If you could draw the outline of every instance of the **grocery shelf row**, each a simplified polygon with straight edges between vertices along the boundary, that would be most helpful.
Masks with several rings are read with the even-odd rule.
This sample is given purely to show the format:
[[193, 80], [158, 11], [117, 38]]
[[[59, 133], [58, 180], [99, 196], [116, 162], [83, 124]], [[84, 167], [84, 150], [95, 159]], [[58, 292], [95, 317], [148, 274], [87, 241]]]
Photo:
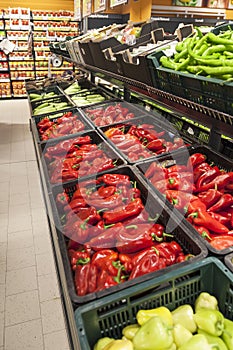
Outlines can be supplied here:
[[[1, 85], [0, 90], [0, 98], [5, 98], [26, 97], [26, 93], [24, 80], [40, 78], [52, 74], [56, 75], [68, 71], [73, 70], [73, 64], [66, 62], [58, 69], [50, 65], [50, 74], [48, 71], [48, 61], [50, 54], [48, 46], [51, 40], [63, 40], [68, 36], [76, 36], [78, 32], [78, 22], [71, 19], [72, 13], [67, 14], [63, 16], [61, 11], [54, 11], [53, 16], [47, 15], [47, 12], [42, 15], [38, 15], [37, 11], [31, 11], [28, 7], [27, 9], [17, 8], [1, 10], [0, 16], [1, 18], [3, 37], [11, 41], [15, 46], [14, 51], [6, 55], [2, 51], [0, 58], [0, 66], [6, 61], [4, 72], [10, 80], [6, 81], [6, 76], [1, 76], [0, 81]], [[47, 62], [47, 66], [43, 71], [39, 68], [41, 58]], [[16, 80], [20, 82], [17, 86], [11, 82]], [[21, 60], [24, 60], [24, 68], [21, 67]], [[30, 34], [32, 37], [32, 41], [29, 40]], [[11, 66], [14, 61], [14, 67]], [[22, 10], [25, 14], [21, 14]], [[63, 23], [63, 27], [59, 26]]]
[[[147, 86], [90, 66], [79, 66], [80, 74], [72, 81], [54, 82], [33, 90], [32, 86], [26, 85], [31, 115], [30, 123], [38, 164], [57, 266], [57, 271], [60, 281], [66, 319], [71, 341], [71, 348], [77, 350], [92, 349], [98, 338], [103, 336], [120, 337], [121, 331], [125, 326], [135, 321], [136, 311], [143, 307], [148, 308], [165, 305], [172, 309], [183, 303], [192, 303], [201, 291], [207, 291], [218, 297], [220, 308], [225, 316], [233, 319], [231, 304], [233, 297], [232, 293], [233, 275], [226, 267], [232, 268], [231, 256], [233, 248], [215, 249], [197, 233], [198, 232], [183, 220], [178, 212], [145, 177], [145, 172], [155, 160], [157, 165], [164, 162], [168, 165], [181, 164], [196, 152], [204, 154], [208, 163], [230, 172], [233, 168], [232, 160], [204, 145], [197, 145], [187, 136], [167, 122], [167, 117], [173, 113], [184, 114], [178, 107], [174, 112], [167, 95], [162, 102], [153, 97], [152, 100], [158, 104], [153, 111], [148, 109], [148, 101], [143, 105], [139, 104], [149, 96], [145, 94]], [[74, 283], [74, 275], [67, 250], [70, 237], [64, 236], [64, 207], [58, 205], [56, 199], [58, 194], [65, 191], [71, 198], [79, 185], [106, 173], [128, 175], [141, 193], [141, 198], [152, 218], [158, 213], [162, 224], [166, 226], [169, 220], [171, 227], [175, 227], [177, 239], [186, 254], [191, 254], [193, 258], [151, 273], [103, 290], [81, 296], [77, 294], [77, 287]], [[94, 166], [91, 160], [84, 176], [78, 174], [78, 166], [69, 179], [55, 176], [53, 162], [58, 160], [58, 153], [55, 160], [51, 152], [63, 142], [71, 144], [79, 137], [89, 137], [97, 146], [99, 151], [103, 151], [113, 159], [115, 166], [107, 171], [93, 174]], [[169, 153], [164, 147], [164, 155], [155, 153], [144, 154], [143, 158], [134, 159], [125, 148], [120, 149], [107, 134], [113, 127], [126, 134], [132, 126], [137, 127], [141, 125], [148, 125], [163, 133], [164, 142], [176, 142], [176, 137], [181, 137], [185, 144], [190, 144], [187, 148], [181, 146]], [[48, 116], [51, 127], [55, 130], [60, 120], [68, 111], [70, 118], [76, 116], [83, 124], [83, 130], [73, 134], [67, 131], [62, 134], [46, 134], [40, 123]], [[110, 107], [112, 111], [119, 104], [124, 112], [134, 113], [130, 119], [113, 120], [109, 121], [102, 115], [105, 125], [100, 125], [100, 120], [90, 111], [97, 111], [99, 115]], [[104, 97], [104, 101], [89, 103], [79, 99], [75, 100], [74, 96], [92, 93], [97, 90]], [[103, 88], [102, 81], [105, 77], [108, 81], [114, 78], [115, 87], [118, 81], [125, 91]], [[45, 110], [54, 103], [64, 103], [62, 109], [52, 111]], [[133, 96], [137, 103], [126, 101], [124, 97], [130, 97], [132, 92], [137, 93]], [[207, 108], [209, 120], [214, 119], [213, 112]], [[77, 90], [68, 89], [73, 83]], [[152, 88], [154, 94], [163, 92]], [[39, 109], [43, 97], [44, 108]], [[94, 76], [100, 83], [94, 83]], [[223, 120], [217, 120], [221, 127]], [[53, 91], [55, 95], [46, 97]], [[64, 160], [65, 153], [59, 159]], [[224, 113], [218, 112], [221, 117]], [[222, 289], [215, 288], [221, 285]], [[231, 132], [225, 133], [232, 136]], [[221, 131], [225, 131], [223, 126]]]

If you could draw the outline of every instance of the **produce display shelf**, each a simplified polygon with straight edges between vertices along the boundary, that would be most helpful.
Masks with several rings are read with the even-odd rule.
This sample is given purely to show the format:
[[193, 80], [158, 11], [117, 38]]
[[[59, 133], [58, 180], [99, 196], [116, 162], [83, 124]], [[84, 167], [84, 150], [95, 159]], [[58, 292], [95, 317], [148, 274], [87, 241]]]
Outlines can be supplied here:
[[[195, 120], [210, 128], [211, 130], [210, 134], [209, 145], [216, 149], [219, 147], [219, 139], [222, 134], [232, 137], [233, 133], [233, 116], [211, 108], [202, 105], [184, 98], [182, 98], [145, 84], [132, 79], [127, 78], [123, 76], [103, 70], [93, 66], [77, 64], [78, 68], [90, 72], [95, 76], [99, 72], [102, 78], [110, 82], [112, 78], [125, 83], [126, 93], [130, 94], [130, 91], [146, 96], [162, 105], [172, 109], [176, 113], [190, 117]], [[69, 59], [69, 61], [76, 63]], [[64, 57], [64, 59], [68, 59]]]

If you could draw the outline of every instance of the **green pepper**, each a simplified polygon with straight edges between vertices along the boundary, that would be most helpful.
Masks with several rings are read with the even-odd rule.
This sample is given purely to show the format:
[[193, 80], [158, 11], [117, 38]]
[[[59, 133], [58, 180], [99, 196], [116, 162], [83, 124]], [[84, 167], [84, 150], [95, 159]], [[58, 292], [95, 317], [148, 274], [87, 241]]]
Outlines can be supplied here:
[[217, 44], [229, 45], [233, 45], [233, 40], [231, 39], [222, 38], [218, 36], [211, 32], [210, 31], [207, 35], [208, 40], [212, 43]]
[[140, 326], [137, 324], [132, 324], [130, 325], [129, 325], [123, 328], [122, 333], [124, 337], [130, 340], [132, 340], [138, 330], [139, 330]]
[[168, 349], [172, 346], [173, 342], [173, 338], [171, 329], [169, 328], [159, 316], [155, 316], [151, 318], [145, 323], [144, 323], [135, 335], [133, 339], [134, 350], [163, 350]]
[[112, 341], [112, 342], [105, 346], [102, 350], [134, 350], [133, 345], [133, 344], [130, 340], [126, 339], [119, 339]]
[[198, 334], [200, 334], [204, 335], [210, 345], [215, 345], [220, 350], [228, 350], [228, 349], [223, 340], [219, 337], [211, 335], [204, 331], [200, 329], [198, 329]]
[[192, 308], [191, 305], [187, 304], [185, 304], [180, 306], [173, 311], [172, 312], [173, 321], [175, 325], [178, 324], [180, 324], [187, 329], [192, 333], [194, 333], [196, 330], [196, 324], [194, 320], [194, 313]]
[[224, 321], [224, 327], [223, 332], [221, 336], [221, 337], [227, 346], [228, 348], [228, 350], [232, 350], [233, 348], [233, 321], [230, 320], [225, 318]]
[[176, 70], [178, 66], [178, 63], [176, 63], [170, 58], [166, 56], [163, 56], [160, 58], [160, 62], [163, 67], [171, 69]]
[[178, 348], [190, 339], [192, 338], [193, 334], [186, 328], [182, 325], [180, 324], [176, 324], [173, 328], [173, 335], [174, 341], [176, 345]]
[[202, 308], [204, 309], [199, 309], [194, 315], [194, 319], [196, 323], [198, 328], [205, 331], [210, 334], [216, 336], [221, 336], [224, 326], [224, 317], [222, 313], [221, 312], [217, 310], [208, 309]]
[[218, 300], [212, 295], [206, 292], [201, 292], [203, 293], [200, 293], [195, 302], [195, 312], [196, 312], [201, 308], [205, 308], [209, 309], [218, 310]]
[[199, 334], [195, 334], [194, 336], [180, 347], [179, 346], [179, 350], [212, 350], [213, 348], [212, 346], [208, 344], [208, 342], [204, 335]]
[[97, 342], [94, 347], [94, 350], [103, 350], [106, 346], [107, 345], [110, 343], [111, 343], [115, 340], [113, 338], [105, 337], [104, 338], [100, 338]]
[[161, 317], [161, 318], [168, 326], [172, 326], [173, 324], [172, 314], [171, 313], [169, 309], [163, 306], [157, 308], [145, 310], [142, 309], [137, 312], [136, 318], [139, 325], [143, 325], [146, 322], [152, 317], [157, 316]]

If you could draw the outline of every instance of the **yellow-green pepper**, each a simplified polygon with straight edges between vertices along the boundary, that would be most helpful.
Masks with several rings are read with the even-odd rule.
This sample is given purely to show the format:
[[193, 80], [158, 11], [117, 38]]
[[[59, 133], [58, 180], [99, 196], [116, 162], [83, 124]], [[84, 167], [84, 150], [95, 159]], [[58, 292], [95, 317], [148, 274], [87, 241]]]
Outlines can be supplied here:
[[115, 340], [113, 338], [105, 337], [104, 338], [100, 338], [95, 345], [93, 350], [103, 350], [105, 347], [107, 345], [113, 341]]
[[220, 350], [228, 350], [228, 349], [224, 342], [220, 337], [214, 336], [211, 335], [204, 331], [200, 329], [198, 329], [198, 334], [201, 334], [205, 336], [207, 340], [210, 345], [215, 345]]
[[202, 308], [197, 311], [194, 315], [194, 319], [197, 325], [197, 327], [201, 329], [214, 336], [221, 336], [224, 326], [224, 318], [223, 314], [219, 311], [218, 310], [206, 309]]
[[126, 339], [116, 339], [118, 340], [114, 340], [103, 348], [103, 350], [134, 350], [133, 345], [131, 341]]
[[172, 310], [172, 315], [174, 324], [180, 324], [182, 325], [192, 333], [194, 333], [196, 330], [197, 329], [196, 324], [194, 320], [194, 313], [192, 308], [191, 305], [187, 304], [185, 304], [180, 306], [173, 311]]
[[224, 321], [224, 327], [223, 332], [221, 336], [221, 337], [227, 346], [228, 348], [228, 350], [232, 350], [233, 348], [233, 321], [230, 320], [225, 318]]
[[214, 348], [210, 345], [209, 345], [207, 340], [204, 335], [198, 334], [194, 334], [192, 338], [180, 347], [179, 346], [178, 350], [211, 350]]
[[199, 311], [198, 310], [198, 309], [203, 308], [218, 310], [218, 300], [212, 295], [206, 292], [202, 292], [197, 298], [195, 302], [195, 312]]
[[129, 325], [123, 328], [122, 333], [124, 337], [130, 340], [132, 340], [138, 330], [139, 330], [140, 326], [137, 324], [131, 324], [133, 325]]
[[133, 338], [133, 342], [134, 350], [164, 350], [168, 349], [172, 346], [173, 342], [173, 338], [171, 329], [165, 323], [159, 316], [155, 316], [151, 318], [146, 322], [142, 325]]
[[166, 307], [162, 306], [157, 308], [145, 310], [143, 309], [138, 311], [136, 317], [137, 321], [139, 325], [143, 325], [146, 322], [152, 317], [157, 316], [161, 317], [161, 318], [166, 324], [171, 326], [173, 325], [173, 321], [171, 311]]
[[173, 328], [173, 335], [174, 341], [176, 345], [178, 348], [190, 339], [192, 338], [193, 334], [186, 328], [183, 325], [179, 324], [175, 324]]

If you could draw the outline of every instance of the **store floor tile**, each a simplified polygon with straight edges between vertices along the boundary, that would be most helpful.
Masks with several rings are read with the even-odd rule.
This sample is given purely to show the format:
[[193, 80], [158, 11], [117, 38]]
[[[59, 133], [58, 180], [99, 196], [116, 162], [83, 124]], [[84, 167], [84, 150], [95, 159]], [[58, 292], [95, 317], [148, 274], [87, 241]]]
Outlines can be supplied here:
[[0, 224], [0, 350], [70, 350], [67, 332], [67, 326], [64, 315], [60, 289], [54, 260], [53, 251], [41, 186], [32, 137], [29, 127], [29, 120], [30, 116], [28, 102], [25, 98], [20, 100], [0, 101]]

